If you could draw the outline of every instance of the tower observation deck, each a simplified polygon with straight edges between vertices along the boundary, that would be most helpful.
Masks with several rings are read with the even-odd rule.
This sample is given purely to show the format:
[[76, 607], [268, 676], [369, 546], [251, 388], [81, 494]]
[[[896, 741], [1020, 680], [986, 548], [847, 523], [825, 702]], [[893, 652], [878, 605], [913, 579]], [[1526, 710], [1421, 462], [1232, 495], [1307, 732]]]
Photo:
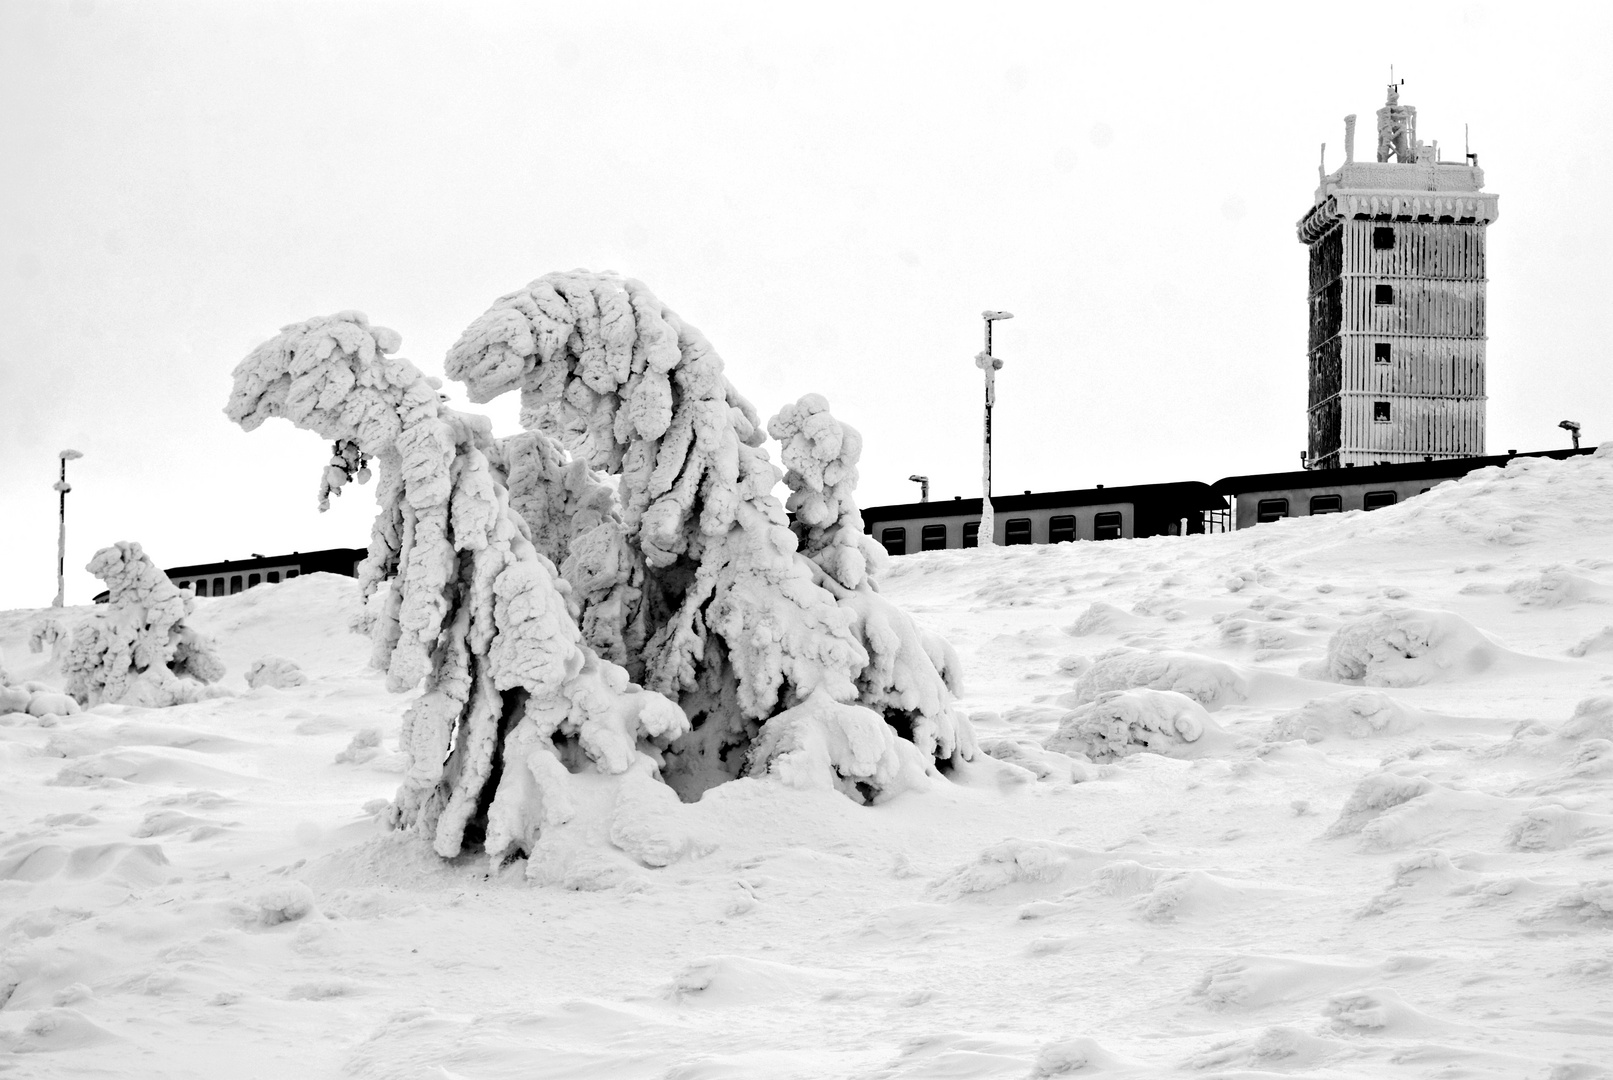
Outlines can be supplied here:
[[1299, 239], [1309, 247], [1309, 466], [1315, 468], [1479, 456], [1485, 451], [1485, 354], [1486, 227], [1498, 217], [1498, 196], [1485, 192], [1476, 153], [1459, 162], [1439, 161], [1439, 148], [1416, 139], [1416, 109], [1398, 103], [1398, 86], [1390, 85], [1387, 104], [1378, 111], [1377, 161], [1354, 160], [1354, 116], [1346, 117], [1346, 162], [1330, 175], [1321, 167], [1313, 206], [1297, 225]]

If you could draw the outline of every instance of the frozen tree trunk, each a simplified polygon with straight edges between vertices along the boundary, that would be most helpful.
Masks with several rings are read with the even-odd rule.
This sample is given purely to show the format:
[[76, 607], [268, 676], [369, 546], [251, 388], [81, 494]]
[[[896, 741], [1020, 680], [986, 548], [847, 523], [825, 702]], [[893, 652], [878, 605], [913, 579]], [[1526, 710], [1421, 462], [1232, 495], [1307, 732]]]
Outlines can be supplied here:
[[495, 861], [534, 849], [545, 820], [554, 824], [579, 771], [622, 776], [641, 763], [652, 770], [662, 747], [688, 729], [684, 713], [664, 697], [634, 685], [621, 667], [599, 656], [582, 642], [565, 584], [512, 503], [505, 472], [529, 467], [521, 448], [495, 444], [486, 420], [444, 408], [436, 386], [407, 361], [393, 356], [399, 337], [353, 311], [286, 327], [237, 366], [227, 415], [248, 431], [276, 416], [337, 442], [321, 486], [321, 504], [371, 458], [379, 462], [378, 512], [359, 582], [365, 606], [355, 625], [372, 636], [374, 661], [397, 693], [424, 687], [404, 718], [401, 739], [408, 770], [390, 811], [392, 824], [430, 836], [437, 852], [447, 858], [476, 843]]
[[[108, 604], [74, 629], [63, 663], [68, 693], [84, 706], [106, 702], [160, 707], [196, 701], [206, 695], [206, 684], [217, 681], [225, 673], [210, 641], [184, 624], [195, 603], [189, 594], [175, 586], [147, 557], [138, 543], [120, 541], [97, 552], [86, 568], [108, 585]], [[41, 642], [53, 634], [40, 632]]]

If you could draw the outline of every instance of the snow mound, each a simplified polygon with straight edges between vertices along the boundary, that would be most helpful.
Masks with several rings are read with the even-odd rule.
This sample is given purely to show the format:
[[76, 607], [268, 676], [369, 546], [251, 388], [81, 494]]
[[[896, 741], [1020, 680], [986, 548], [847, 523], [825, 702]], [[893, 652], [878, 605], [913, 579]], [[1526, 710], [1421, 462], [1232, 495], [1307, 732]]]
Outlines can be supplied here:
[[1334, 995], [1322, 1010], [1324, 1015], [1331, 1018], [1334, 1029], [1346, 1032], [1365, 1032], [1402, 1037], [1435, 1035], [1456, 1031], [1456, 1025], [1436, 1019], [1410, 1005], [1393, 990], [1386, 988], [1374, 988]]
[[1143, 688], [1108, 692], [1071, 712], [1045, 744], [1048, 749], [1082, 754], [1096, 763], [1147, 752], [1178, 758], [1196, 758], [1225, 753], [1234, 748], [1238, 741], [1218, 725], [1196, 700], [1175, 691]]
[[1574, 713], [1558, 730], [1558, 738], [1579, 741], [1597, 739], [1613, 740], [1613, 696], [1599, 695], [1581, 700], [1576, 706]]
[[264, 888], [256, 895], [255, 902], [258, 922], [266, 928], [307, 918], [317, 910], [314, 895], [309, 886], [298, 880], [288, 880]]
[[1422, 726], [1421, 714], [1383, 693], [1363, 690], [1344, 692], [1309, 701], [1299, 708], [1278, 716], [1273, 722], [1267, 736], [1272, 742], [1301, 738], [1313, 743], [1336, 737], [1358, 739], [1405, 734]]
[[837, 702], [821, 689], [800, 705], [775, 715], [764, 724], [751, 751], [749, 772], [754, 775], [769, 775], [797, 789], [836, 789], [862, 801], [882, 801], [904, 791], [922, 789], [926, 784], [927, 761], [912, 743], [899, 738], [880, 715], [865, 707]]
[[246, 680], [250, 688], [256, 689], [261, 686], [283, 689], [304, 685], [307, 681], [306, 677], [295, 662], [280, 657], [266, 656], [254, 661], [247, 672]]
[[1510, 812], [1515, 805], [1504, 799], [1478, 792], [1447, 787], [1422, 776], [1383, 771], [1365, 776], [1352, 793], [1333, 825], [1324, 834], [1325, 839], [1359, 834], [1363, 850], [1388, 851], [1447, 837], [1468, 828], [1475, 820]]
[[1078, 783], [1093, 779], [1097, 772], [1088, 764], [1071, 755], [1080, 751], [1055, 751], [1046, 749], [1031, 739], [1004, 738], [984, 740], [980, 745], [981, 751], [990, 757], [1028, 770], [1039, 780]]
[[1126, 650], [1102, 655], [1078, 677], [1073, 691], [1058, 698], [1058, 703], [1070, 708], [1094, 702], [1105, 693], [1143, 688], [1185, 695], [1210, 711], [1247, 698], [1247, 680], [1236, 668], [1224, 662], [1188, 652]]
[[1103, 601], [1094, 601], [1065, 631], [1072, 636], [1113, 635], [1146, 625], [1146, 620]]
[[1607, 626], [1595, 633], [1588, 635], [1569, 649], [1569, 654], [1576, 657], [1584, 657], [1593, 653], [1613, 652], [1613, 626]]
[[758, 958], [734, 955], [718, 955], [686, 964], [676, 975], [664, 995], [673, 1001], [686, 1004], [749, 1005], [764, 1001], [772, 1001], [809, 994], [820, 995], [825, 987], [844, 980], [845, 976], [833, 970], [802, 967]]
[[930, 883], [927, 890], [934, 899], [947, 901], [1008, 891], [1012, 897], [1021, 897], [1027, 892], [1038, 895], [1067, 882], [1070, 878], [1090, 873], [1093, 868], [1112, 861], [1114, 855], [1047, 841], [1011, 839], [984, 849], [973, 862], [958, 867]]
[[1596, 581], [1561, 569], [1549, 569], [1530, 577], [1515, 580], [1506, 586], [1505, 592], [1524, 606], [1550, 608], [1590, 600], [1605, 600], [1607, 590]]
[[1350, 622], [1337, 629], [1329, 643], [1324, 668], [1326, 677], [1342, 682], [1355, 682], [1373, 686], [1406, 687], [1476, 675], [1492, 667], [1504, 651], [1462, 617], [1451, 613], [1406, 608], [1384, 612]]

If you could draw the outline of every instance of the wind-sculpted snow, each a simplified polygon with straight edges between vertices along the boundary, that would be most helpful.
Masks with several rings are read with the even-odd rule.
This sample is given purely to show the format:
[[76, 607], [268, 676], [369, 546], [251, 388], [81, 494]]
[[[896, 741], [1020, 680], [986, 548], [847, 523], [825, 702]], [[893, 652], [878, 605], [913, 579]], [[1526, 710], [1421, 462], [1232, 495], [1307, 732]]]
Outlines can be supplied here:
[[1242, 701], [1247, 695], [1247, 679], [1230, 664], [1197, 654], [1178, 652], [1144, 652], [1127, 649], [1101, 656], [1078, 677], [1073, 691], [1059, 698], [1060, 703], [1070, 708], [1087, 704], [1112, 691], [1145, 688], [1182, 694], [1210, 710]]
[[[614, 504], [593, 491], [578, 498], [588, 523], [576, 514], [563, 571], [573, 588], [584, 638], [595, 651], [624, 665], [632, 677], [678, 702], [691, 718], [693, 733], [665, 751], [664, 775], [687, 798], [748, 768], [763, 769], [751, 750], [763, 723], [817, 695], [873, 709], [927, 758], [942, 762], [976, 753], [968, 721], [953, 703], [959, 685], [956, 653], [877, 594], [875, 581], [886, 556], [864, 531], [854, 496], [862, 438], [832, 416], [823, 397], [809, 394], [774, 416], [768, 427], [781, 444], [795, 526], [771, 491], [782, 477], [761, 446], [765, 438], [755, 408], [730, 385], [712, 345], [635, 280], [577, 271], [546, 276], [501, 298], [463, 333], [445, 360], [448, 375], [464, 382], [474, 402], [519, 389], [527, 436], [556, 440], [585, 464], [619, 478]], [[554, 512], [536, 488], [555, 489], [554, 467], [509, 473], [510, 496], [537, 535]]]
[[68, 692], [82, 704], [91, 705], [107, 702], [159, 707], [195, 701], [206, 695], [206, 684], [215, 682], [225, 674], [213, 643], [185, 624], [194, 607], [194, 599], [176, 586], [147, 557], [138, 543], [122, 541], [98, 551], [86, 568], [106, 583], [109, 594], [107, 605], [74, 628], [63, 663]]

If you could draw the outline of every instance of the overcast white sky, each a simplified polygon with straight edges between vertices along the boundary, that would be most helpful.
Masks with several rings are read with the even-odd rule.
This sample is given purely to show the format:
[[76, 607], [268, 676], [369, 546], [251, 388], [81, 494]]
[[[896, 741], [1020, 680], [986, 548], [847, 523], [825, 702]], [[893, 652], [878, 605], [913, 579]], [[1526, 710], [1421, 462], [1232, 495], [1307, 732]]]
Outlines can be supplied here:
[[[285, 323], [353, 307], [403, 334], [403, 353], [434, 374], [456, 335], [499, 295], [553, 269], [614, 269], [639, 278], [713, 341], [737, 387], [766, 415], [811, 390], [865, 434], [862, 504], [916, 499], [909, 473], [928, 473], [934, 498], [978, 494], [981, 309], [1016, 312], [998, 333], [997, 492], [1185, 479], [1296, 468], [1305, 436], [1306, 254], [1292, 227], [1311, 202], [1321, 141], [1331, 168], [1342, 158], [1342, 116], [1360, 113], [1365, 149], [1392, 62], [1425, 137], [1459, 156], [1465, 122], [1503, 213], [1490, 232], [1489, 449], [1566, 446], [1559, 419], [1581, 419], [1588, 443], [1613, 436], [1607, 321], [1613, 224], [1603, 207], [1613, 131], [1613, 24], [1605, 4], [1175, 5], [850, 5], [490, 4], [7, 2], [0, 22], [0, 607], [47, 605], [54, 592], [56, 451], [85, 452], [70, 468], [68, 601], [83, 602], [101, 586], [81, 568], [99, 546], [139, 539], [160, 566], [367, 543], [371, 489], [353, 488], [324, 516], [314, 509], [324, 444], [280, 421], [247, 436], [221, 416], [235, 362]], [[486, 408], [513, 431], [513, 402]]]

